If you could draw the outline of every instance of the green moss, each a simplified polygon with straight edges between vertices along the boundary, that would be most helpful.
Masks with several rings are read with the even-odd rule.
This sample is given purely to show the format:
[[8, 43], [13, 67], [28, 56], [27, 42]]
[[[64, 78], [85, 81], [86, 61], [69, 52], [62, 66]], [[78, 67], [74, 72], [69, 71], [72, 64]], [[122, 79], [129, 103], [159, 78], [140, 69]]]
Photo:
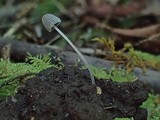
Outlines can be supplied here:
[[147, 66], [154, 69], [160, 70], [160, 56], [158, 56], [147, 53], [139, 51], [134, 51], [137, 56], [139, 56], [139, 58], [145, 61], [146, 61]]
[[0, 61], [0, 70], [1, 68], [0, 75], [0, 99], [2, 99], [8, 96], [14, 95], [16, 93], [16, 89], [27, 79], [25, 78], [29, 78], [33, 77], [34, 74], [38, 73], [43, 70], [49, 67], [54, 67], [58, 68], [58, 69], [62, 67], [60, 64], [60, 66], [52, 65], [51, 63], [51, 59], [48, 53], [48, 55], [43, 56], [41, 55], [34, 57], [33, 57], [30, 55], [28, 55], [27, 60], [28, 62], [29, 60], [30, 64], [28, 63], [16, 63], [8, 62], [1, 60]]
[[104, 70], [104, 69], [92, 66], [91, 67], [91, 68], [95, 77], [99, 79], [110, 79], [117, 82], [125, 82], [132, 81], [136, 80], [136, 78], [133, 73], [129, 72], [131, 73], [128, 72], [124, 69], [113, 68], [108, 70]]
[[95, 40], [103, 44], [105, 49], [104, 53], [105, 52], [106, 52], [105, 59], [113, 61], [115, 61], [115, 63], [119, 65], [120, 64], [124, 65], [128, 72], [133, 71], [134, 68], [137, 67], [141, 68], [144, 72], [145, 71], [147, 67], [148, 68], [159, 70], [160, 70], [160, 56], [155, 56], [148, 53], [144, 53], [139, 51], [134, 50], [133, 46], [129, 43], [126, 43], [122, 49], [118, 50], [115, 49], [115, 45], [114, 40], [105, 38], [101, 37], [103, 38], [95, 38]]

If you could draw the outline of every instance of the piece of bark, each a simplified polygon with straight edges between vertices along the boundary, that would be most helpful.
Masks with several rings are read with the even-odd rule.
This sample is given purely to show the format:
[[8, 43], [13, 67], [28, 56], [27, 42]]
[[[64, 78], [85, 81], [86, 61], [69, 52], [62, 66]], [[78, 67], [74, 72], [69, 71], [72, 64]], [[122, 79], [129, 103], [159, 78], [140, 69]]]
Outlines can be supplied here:
[[13, 60], [17, 62], [20, 61], [24, 61], [28, 53], [29, 53], [34, 56], [39, 55], [37, 54], [41, 54], [44, 55], [42, 54], [52, 53], [50, 52], [55, 53], [56, 50], [55, 50], [45, 47], [35, 44], [31, 44], [23, 41], [14, 40], [7, 38], [0, 38], [0, 56], [2, 56], [2, 48], [6, 45], [10, 44], [11, 46], [10, 50], [11, 60]]

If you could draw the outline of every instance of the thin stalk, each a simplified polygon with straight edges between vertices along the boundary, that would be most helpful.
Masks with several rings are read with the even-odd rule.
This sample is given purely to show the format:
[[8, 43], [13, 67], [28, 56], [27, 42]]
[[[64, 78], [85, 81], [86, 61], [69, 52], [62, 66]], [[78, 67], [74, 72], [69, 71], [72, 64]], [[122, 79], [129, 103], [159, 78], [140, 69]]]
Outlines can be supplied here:
[[54, 29], [68, 42], [76, 52], [80, 57], [81, 59], [84, 63], [88, 69], [89, 72], [91, 77], [92, 83], [93, 84], [95, 84], [95, 80], [93, 74], [89, 65], [85, 58], [81, 53], [75, 46], [68, 38], [65, 34], [64, 35], [62, 31], [61, 33], [61, 31], [58, 27], [54, 25]]

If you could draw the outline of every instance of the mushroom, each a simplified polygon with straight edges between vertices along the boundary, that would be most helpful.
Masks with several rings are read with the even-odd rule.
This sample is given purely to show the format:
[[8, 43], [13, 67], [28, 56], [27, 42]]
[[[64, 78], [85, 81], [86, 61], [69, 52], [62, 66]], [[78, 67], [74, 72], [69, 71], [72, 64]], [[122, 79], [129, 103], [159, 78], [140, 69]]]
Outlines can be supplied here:
[[90, 74], [92, 82], [92, 84], [95, 84], [95, 79], [92, 72], [90, 67], [87, 61], [80, 51], [76, 48], [74, 44], [70, 41], [66, 35], [57, 27], [61, 22], [60, 18], [57, 17], [57, 16], [50, 14], [45, 14], [42, 18], [42, 22], [47, 31], [52, 32], [54, 28], [65, 40], [66, 40], [75, 51], [79, 56], [86, 66]]

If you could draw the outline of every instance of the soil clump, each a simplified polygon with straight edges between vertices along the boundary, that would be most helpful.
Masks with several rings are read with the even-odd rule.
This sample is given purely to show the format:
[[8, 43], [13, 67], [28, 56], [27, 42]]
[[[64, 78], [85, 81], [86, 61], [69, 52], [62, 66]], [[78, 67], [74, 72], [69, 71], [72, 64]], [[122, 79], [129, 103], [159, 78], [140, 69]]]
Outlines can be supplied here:
[[[111, 80], [96, 80], [96, 84], [97, 85], [91, 84], [90, 76], [87, 70], [82, 70], [76, 67], [70, 66], [65, 66], [63, 69], [59, 70], [55, 68], [49, 68], [41, 72], [35, 77], [31, 79], [27, 80], [24, 87], [19, 88], [14, 98], [10, 98], [6, 101], [1, 102], [0, 109], [0, 119], [3, 120], [112, 120], [117, 117], [132, 117], [136, 120], [147, 120], [147, 110], [140, 107], [143, 102], [147, 99], [148, 95], [148, 90], [144, 84], [141, 81], [137, 80], [134, 82], [125, 82], [121, 83], [115, 82]], [[101, 88], [103, 94], [97, 94], [96, 85]]]

